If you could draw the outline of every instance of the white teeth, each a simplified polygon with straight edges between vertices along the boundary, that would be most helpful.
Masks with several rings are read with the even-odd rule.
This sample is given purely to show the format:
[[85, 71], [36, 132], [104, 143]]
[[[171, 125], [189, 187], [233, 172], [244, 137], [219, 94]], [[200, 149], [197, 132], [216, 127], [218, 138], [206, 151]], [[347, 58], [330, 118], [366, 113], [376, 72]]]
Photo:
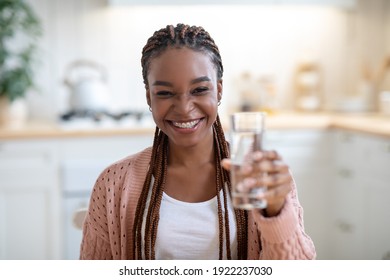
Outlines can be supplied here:
[[193, 120], [195, 121], [187, 122], [176, 122], [174, 121], [172, 122], [174, 126], [181, 128], [192, 128], [196, 126], [199, 122], [201, 120]]

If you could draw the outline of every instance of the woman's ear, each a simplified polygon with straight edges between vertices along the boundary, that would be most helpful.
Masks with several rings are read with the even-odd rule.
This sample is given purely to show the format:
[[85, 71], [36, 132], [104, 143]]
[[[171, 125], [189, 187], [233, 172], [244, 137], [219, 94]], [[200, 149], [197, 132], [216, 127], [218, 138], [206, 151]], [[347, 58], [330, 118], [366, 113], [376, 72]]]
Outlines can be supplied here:
[[146, 89], [146, 98], [148, 106], [151, 107], [150, 91], [149, 89]]
[[224, 80], [220, 79], [217, 84], [217, 95], [218, 101], [221, 101], [222, 97], [223, 87], [223, 81]]

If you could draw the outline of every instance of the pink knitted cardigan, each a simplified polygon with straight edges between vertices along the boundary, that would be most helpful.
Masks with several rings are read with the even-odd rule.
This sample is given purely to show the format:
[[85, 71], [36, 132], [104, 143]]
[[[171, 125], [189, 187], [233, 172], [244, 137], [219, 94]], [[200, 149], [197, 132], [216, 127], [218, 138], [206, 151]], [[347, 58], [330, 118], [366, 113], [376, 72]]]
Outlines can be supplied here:
[[[98, 178], [92, 192], [87, 216], [84, 223], [80, 254], [80, 259], [134, 259], [133, 250], [133, 235], [132, 231], [136, 207], [143, 185], [149, 165], [151, 154], [151, 147], [117, 162], [106, 168]], [[303, 219], [303, 211], [296, 196], [296, 189], [295, 184], [282, 210], [278, 216], [269, 218], [264, 217], [256, 211], [250, 211], [248, 217], [248, 259], [314, 259], [316, 255], [314, 245], [309, 236], [304, 232]]]

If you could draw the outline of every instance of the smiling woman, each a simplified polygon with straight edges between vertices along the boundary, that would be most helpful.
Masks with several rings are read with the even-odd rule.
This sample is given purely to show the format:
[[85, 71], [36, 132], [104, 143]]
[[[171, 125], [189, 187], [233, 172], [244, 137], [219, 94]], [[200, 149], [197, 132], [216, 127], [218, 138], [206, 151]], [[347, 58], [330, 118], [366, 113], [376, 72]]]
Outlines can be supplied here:
[[222, 61], [218, 48], [208, 32], [201, 27], [179, 24], [175, 26], [168, 26], [155, 32], [144, 47], [141, 60], [147, 101], [156, 124], [156, 129], [153, 146], [110, 165], [101, 174], [95, 184], [83, 230], [83, 239], [80, 259], [315, 259], [315, 250], [312, 241], [304, 232], [302, 209], [297, 198], [295, 185], [287, 167], [276, 152], [265, 152], [256, 155], [256, 170], [254, 176], [268, 172], [264, 179], [269, 190], [263, 194], [268, 204], [267, 209], [247, 211], [233, 208], [231, 201], [230, 165], [228, 145], [218, 115], [218, 105], [222, 97], [223, 84], [222, 79], [223, 70]]

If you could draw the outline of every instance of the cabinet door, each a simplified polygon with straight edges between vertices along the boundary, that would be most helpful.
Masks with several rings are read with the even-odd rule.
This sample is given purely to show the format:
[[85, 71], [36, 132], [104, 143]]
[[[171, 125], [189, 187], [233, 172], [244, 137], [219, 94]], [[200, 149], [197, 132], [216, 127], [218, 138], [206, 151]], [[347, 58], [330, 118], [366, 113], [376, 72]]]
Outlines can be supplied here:
[[366, 233], [365, 236], [366, 238], [364, 244], [366, 260], [367, 259], [379, 260], [384, 259], [390, 260], [390, 185], [389, 181], [385, 182], [379, 181], [373, 178], [366, 178], [363, 182], [367, 191], [367, 194], [365, 200], [366, 218], [363, 222]]
[[367, 147], [368, 151], [366, 154], [365, 160], [361, 169], [365, 170], [365, 174], [377, 179], [380, 181], [387, 181], [390, 187], [390, 138], [374, 137], [365, 137], [364, 142]]
[[367, 206], [366, 217], [364, 222], [366, 231], [365, 252], [367, 259], [373, 259], [377, 260], [384, 259], [390, 259], [390, 140], [386, 138], [371, 136], [373, 137], [365, 137], [364, 142], [368, 148], [368, 152], [364, 164], [364, 169], [362, 166], [362, 173], [365, 177], [361, 179], [367, 194], [366, 199]]
[[332, 250], [334, 258], [343, 259], [381, 259], [390, 257], [390, 229], [390, 144], [388, 139], [363, 134], [338, 131], [335, 135], [335, 183], [332, 189], [332, 206], [333, 212], [332, 233], [330, 243], [334, 246]]
[[0, 150], [0, 259], [51, 259], [59, 257], [58, 232], [58, 213], [57, 208], [59, 203], [58, 198], [58, 185], [56, 179], [56, 167], [51, 144], [38, 142], [32, 143], [22, 142], [2, 142]]
[[3, 189], [0, 193], [0, 222], [1, 226], [0, 235], [0, 251], [1, 259], [48, 259], [50, 256], [50, 249], [48, 241], [50, 236], [46, 226], [49, 224], [49, 214], [47, 210], [50, 195], [44, 191], [30, 191], [18, 190], [14, 191], [10, 190], [5, 191]]
[[273, 149], [277, 150], [289, 166], [296, 184], [298, 192], [298, 197], [304, 211], [304, 218], [305, 230], [312, 239], [316, 247], [317, 255], [318, 259], [327, 259], [329, 246], [326, 239], [328, 235], [326, 234], [329, 230], [329, 216], [326, 210], [329, 206], [329, 188], [331, 175], [331, 170], [328, 166], [332, 153], [332, 145], [331, 136], [329, 132], [318, 130], [271, 130], [266, 133], [266, 149]]
[[60, 155], [61, 159], [92, 159], [96, 158], [97, 160], [101, 159], [113, 161], [119, 160], [125, 157], [138, 152], [147, 147], [152, 145], [153, 138], [153, 134], [144, 134], [146, 135], [124, 136], [91, 137], [67, 139], [60, 142]]
[[334, 172], [332, 185], [330, 187], [331, 199], [329, 202], [329, 208], [331, 219], [331, 225], [329, 239], [329, 243], [331, 247], [331, 259], [365, 259], [365, 254], [364, 244], [365, 236], [364, 219], [367, 206], [365, 202], [366, 196], [365, 190], [362, 181], [363, 175], [361, 170], [367, 157], [367, 146], [364, 141], [364, 136], [356, 133], [344, 131], [334, 131], [334, 147], [333, 168]]
[[369, 143], [370, 147], [370, 151], [367, 162], [367, 170], [364, 182], [364, 185], [367, 190], [367, 201], [368, 207], [366, 223], [367, 237], [367, 255], [369, 259], [390, 259], [390, 141], [388, 138], [372, 137]]
[[82, 234], [81, 230], [75, 228], [73, 224], [73, 215], [78, 209], [88, 207], [89, 197], [97, 178], [102, 171], [111, 164], [128, 156], [138, 152], [147, 147], [152, 145], [153, 135], [135, 136], [90, 137], [75, 139], [69, 139], [60, 142], [60, 181], [62, 197], [62, 206], [61, 213], [63, 218], [62, 222], [63, 230], [62, 242], [63, 252], [62, 258], [67, 259], [79, 259], [80, 245], [82, 238]]
[[365, 211], [367, 210], [365, 189], [362, 186], [361, 181], [354, 173], [350, 173], [342, 170], [341, 172], [335, 176], [338, 176], [336, 184], [330, 188], [331, 194], [331, 199], [328, 207], [331, 218], [331, 222], [329, 231], [328, 241], [331, 248], [330, 259], [365, 259], [364, 244], [364, 234], [365, 230], [364, 221]]

